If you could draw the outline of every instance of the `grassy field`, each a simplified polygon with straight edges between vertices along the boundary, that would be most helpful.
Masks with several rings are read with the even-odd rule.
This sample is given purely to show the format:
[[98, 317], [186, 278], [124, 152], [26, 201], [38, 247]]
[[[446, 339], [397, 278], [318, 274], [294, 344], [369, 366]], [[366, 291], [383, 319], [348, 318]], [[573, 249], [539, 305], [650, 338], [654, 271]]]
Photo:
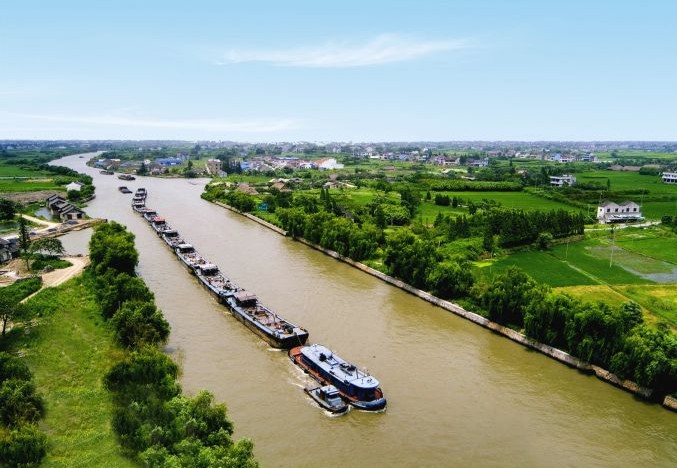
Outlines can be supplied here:
[[30, 179], [26, 180], [18, 179], [4, 179], [0, 180], [0, 193], [11, 192], [27, 192], [43, 190], [64, 190], [63, 186], [60, 186], [54, 183], [52, 179], [45, 178], [43, 179]]
[[639, 238], [625, 237], [617, 241], [617, 245], [621, 246], [625, 250], [638, 253], [652, 258], [657, 259], [677, 265], [677, 237], [674, 236], [662, 238], [650, 237], [639, 234]]
[[[616, 159], [621, 162], [626, 159], [653, 159], [662, 160], [667, 162], [672, 161], [677, 161], [677, 154], [675, 153], [658, 152], [648, 151], [618, 151], [618, 155]], [[600, 160], [612, 160], [611, 152], [608, 151], [604, 152], [595, 153]]]
[[46, 405], [46, 415], [39, 425], [48, 437], [48, 454], [42, 466], [109, 466], [114, 467], [135, 466], [133, 462], [124, 456], [111, 428], [112, 407], [109, 394], [102, 386], [102, 379], [105, 372], [121, 355], [121, 351], [114, 346], [109, 328], [101, 318], [96, 302], [83, 286], [79, 277], [58, 288], [45, 290], [29, 301], [30, 307], [40, 312], [39, 325], [24, 333], [20, 330], [8, 338], [14, 349], [25, 354], [27, 363], [33, 372], [38, 390], [43, 395]]
[[578, 183], [600, 183], [605, 186], [608, 178], [610, 181], [610, 187], [612, 191], [619, 191], [641, 189], [647, 189], [652, 195], [661, 194], [669, 194], [677, 197], [677, 185], [663, 183], [660, 176], [656, 176], [642, 175], [637, 172], [601, 170], [602, 171], [594, 171], [577, 173], [576, 178]]

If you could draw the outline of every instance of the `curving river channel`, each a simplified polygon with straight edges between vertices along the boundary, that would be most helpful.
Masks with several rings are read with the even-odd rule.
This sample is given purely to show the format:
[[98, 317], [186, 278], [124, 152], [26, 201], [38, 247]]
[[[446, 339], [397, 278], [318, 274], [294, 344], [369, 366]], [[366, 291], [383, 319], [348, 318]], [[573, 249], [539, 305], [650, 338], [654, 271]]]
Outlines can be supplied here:
[[[190, 393], [206, 388], [227, 404], [238, 436], [254, 439], [256, 456], [265, 467], [287, 466], [361, 467], [366, 466], [674, 466], [677, 461], [677, 416], [658, 406], [636, 400], [632, 395], [576, 371], [429, 304], [320, 253], [277, 234], [249, 220], [199, 199], [205, 180], [141, 178], [129, 183], [84, 166], [87, 159], [74, 155], [54, 162], [93, 175], [98, 194], [85, 211], [91, 216], [117, 220], [135, 234], [140, 257], [139, 270], [172, 327], [168, 349], [182, 365], [182, 386]], [[346, 359], [366, 368], [380, 380], [388, 401], [387, 412], [375, 414], [352, 411], [343, 417], [329, 418], [301, 391], [307, 378], [289, 362], [285, 352], [274, 351], [230, 315], [190, 276], [145, 222], [130, 209], [130, 196], [117, 191], [119, 185], [148, 188], [147, 205], [154, 208], [207, 258], [240, 285], [258, 294], [262, 301], [283, 316], [310, 330], [310, 341], [325, 344]], [[89, 233], [81, 232], [62, 238], [69, 252], [85, 251]]]

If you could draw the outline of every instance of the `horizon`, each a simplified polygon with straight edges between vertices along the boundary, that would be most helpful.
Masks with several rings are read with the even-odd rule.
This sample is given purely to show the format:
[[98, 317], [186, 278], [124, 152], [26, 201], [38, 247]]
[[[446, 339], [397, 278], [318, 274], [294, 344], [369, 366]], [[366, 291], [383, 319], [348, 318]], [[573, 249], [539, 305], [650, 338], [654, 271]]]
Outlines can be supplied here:
[[327, 6], [303, 0], [290, 6], [264, 0], [235, 6], [206, 1], [190, 6], [177, 2], [118, 2], [114, 5], [92, 5], [80, 0], [53, 3], [36, 0], [2, 6], [6, 20], [0, 35], [0, 57], [6, 72], [0, 79], [0, 140], [234, 141], [252, 143], [297, 142], [677, 142], [673, 111], [677, 104], [677, 89], [672, 82], [677, 66], [671, 59], [677, 44], [670, 27], [677, 5], [669, 2], [637, 5], [607, 1], [546, 4], [533, 0], [505, 3], [493, 1], [418, 4], [408, 0], [393, 1], [387, 8], [353, 2]]

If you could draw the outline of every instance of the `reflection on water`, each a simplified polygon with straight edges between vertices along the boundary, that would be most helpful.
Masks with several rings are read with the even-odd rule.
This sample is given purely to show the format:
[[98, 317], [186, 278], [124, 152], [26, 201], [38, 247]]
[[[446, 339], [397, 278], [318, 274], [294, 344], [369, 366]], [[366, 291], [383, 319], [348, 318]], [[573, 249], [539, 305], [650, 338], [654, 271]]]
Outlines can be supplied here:
[[[141, 178], [124, 184], [133, 189], [143, 186], [149, 190], [148, 205], [158, 210], [198, 250], [242, 286], [256, 292], [264, 303], [286, 318], [310, 330], [310, 341], [325, 344], [347, 359], [367, 368], [380, 380], [389, 403], [386, 413], [375, 414], [353, 411], [341, 418], [329, 418], [301, 391], [306, 379], [282, 352], [271, 352], [269, 346], [240, 324], [202, 289], [143, 220], [130, 209], [130, 196], [117, 192], [118, 180], [84, 168], [95, 180], [97, 195], [86, 210], [92, 216], [114, 219], [126, 225], [135, 234], [140, 256], [139, 270], [173, 328], [169, 348], [183, 366], [182, 384], [189, 393], [205, 387], [227, 403], [239, 437], [251, 437], [256, 443], [255, 453], [264, 466], [541, 466], [555, 463], [574, 466], [669, 466], [676, 458], [677, 416], [657, 406], [636, 402], [632, 396], [509, 341], [263, 227], [199, 199], [204, 181]], [[82, 171], [85, 160], [72, 155], [58, 163]], [[87, 244], [86, 234], [77, 233], [64, 237], [80, 236], [68, 250]]]

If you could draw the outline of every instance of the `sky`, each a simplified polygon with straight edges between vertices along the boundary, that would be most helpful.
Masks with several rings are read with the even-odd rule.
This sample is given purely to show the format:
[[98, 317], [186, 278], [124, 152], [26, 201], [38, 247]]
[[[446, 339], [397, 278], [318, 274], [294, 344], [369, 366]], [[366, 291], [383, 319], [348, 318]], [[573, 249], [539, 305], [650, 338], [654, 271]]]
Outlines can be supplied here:
[[677, 140], [677, 1], [574, 0], [372, 1], [114, 1], [0, 1], [0, 139], [157, 139], [224, 140], [258, 142], [295, 141], [595, 140]]

